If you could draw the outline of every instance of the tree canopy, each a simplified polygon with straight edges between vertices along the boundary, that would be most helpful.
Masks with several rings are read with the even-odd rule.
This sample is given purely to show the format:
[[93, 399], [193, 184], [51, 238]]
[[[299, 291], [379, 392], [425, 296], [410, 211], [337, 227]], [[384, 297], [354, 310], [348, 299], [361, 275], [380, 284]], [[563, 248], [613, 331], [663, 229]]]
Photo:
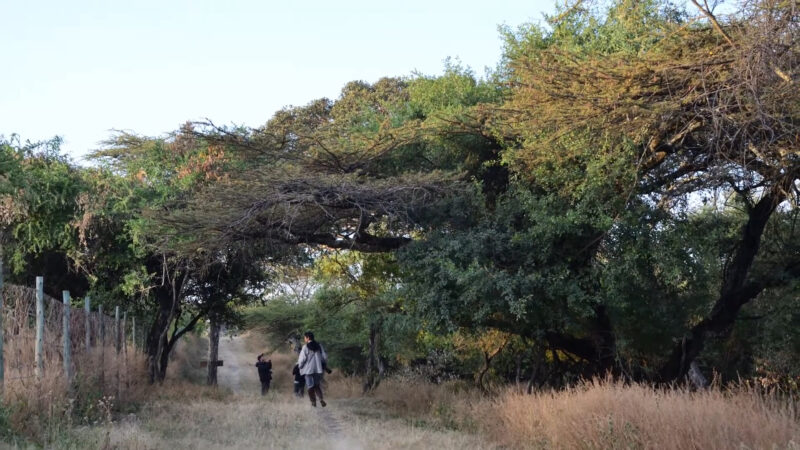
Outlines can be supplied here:
[[[79, 290], [107, 298], [123, 298], [152, 324], [147, 338], [151, 380], [163, 379], [173, 343], [211, 313], [236, 321], [242, 304], [264, 303], [246, 315], [247, 323], [266, 326], [275, 345], [310, 326], [327, 331], [334, 361], [366, 376], [365, 389], [374, 388], [386, 371], [427, 365], [431, 379], [471, 374], [484, 386], [487, 377], [528, 379], [530, 386], [604, 374], [660, 382], [683, 380], [692, 365], [720, 371], [725, 379], [766, 373], [796, 376], [800, 335], [795, 330], [800, 257], [797, 221], [800, 198], [800, 112], [798, 24], [794, 3], [778, 0], [744, 2], [725, 16], [694, 0], [687, 10], [665, 1], [573, 1], [543, 23], [503, 29], [503, 56], [497, 69], [483, 78], [449, 60], [443, 74], [349, 82], [336, 99], [320, 99], [276, 112], [263, 126], [252, 128], [189, 122], [162, 139], [117, 133], [94, 156], [97, 166], [81, 169], [58, 152], [58, 140], [38, 145], [3, 140], [0, 155], [0, 221], [4, 254], [20, 278], [52, 264]], [[291, 273], [311, 288], [289, 296], [278, 273]], [[734, 344], [746, 350], [742, 355], [725, 350]]]

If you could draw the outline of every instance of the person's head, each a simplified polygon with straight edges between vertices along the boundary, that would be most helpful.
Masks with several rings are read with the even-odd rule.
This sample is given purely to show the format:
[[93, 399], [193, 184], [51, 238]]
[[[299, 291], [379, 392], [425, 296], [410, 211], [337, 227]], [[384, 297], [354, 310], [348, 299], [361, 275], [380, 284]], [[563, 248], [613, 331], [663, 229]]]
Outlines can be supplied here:
[[263, 357], [263, 352], [261, 355], [260, 353], [257, 357], [257, 361], [261, 362]]
[[310, 331], [308, 331], [304, 333], [304, 338], [305, 342], [309, 342], [314, 340], [314, 334]]

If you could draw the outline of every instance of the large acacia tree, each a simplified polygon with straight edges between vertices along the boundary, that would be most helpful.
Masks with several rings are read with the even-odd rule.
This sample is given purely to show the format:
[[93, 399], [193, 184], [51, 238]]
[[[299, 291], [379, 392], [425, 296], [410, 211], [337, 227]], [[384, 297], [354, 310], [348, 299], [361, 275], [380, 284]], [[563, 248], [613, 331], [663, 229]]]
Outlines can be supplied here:
[[279, 111], [264, 127], [251, 130], [228, 129], [207, 124], [198, 134], [203, 139], [237, 155], [242, 163], [223, 178], [194, 195], [187, 203], [163, 219], [186, 241], [185, 250], [192, 251], [220, 248], [238, 242], [257, 242], [278, 252], [287, 246], [314, 245], [368, 252], [392, 251], [408, 243], [420, 212], [437, 199], [460, 190], [458, 174], [452, 172], [452, 165], [433, 163], [418, 113], [410, 108], [407, 84], [401, 80], [383, 79], [373, 85], [357, 82], [348, 84], [337, 101], [321, 99], [306, 106]]
[[727, 333], [742, 307], [770, 287], [783, 284], [799, 273], [797, 255], [790, 252], [773, 261], [772, 273], [752, 276], [766, 228], [775, 213], [798, 207], [800, 92], [797, 88], [798, 34], [797, 13], [793, 2], [769, 1], [743, 2], [739, 11], [722, 19], [694, 1], [698, 9], [687, 15], [676, 13], [666, 3], [621, 1], [614, 4], [600, 25], [578, 3], [551, 32], [531, 29], [509, 37], [509, 71], [514, 93], [504, 112], [506, 126], [519, 138], [509, 157], [518, 172], [536, 184], [565, 193], [568, 204], [576, 205], [591, 201], [612, 220], [586, 234], [584, 252], [587, 262], [599, 257], [617, 219], [642, 202], [655, 205], [670, 216], [715, 191], [726, 192], [744, 210], [738, 238], [723, 255], [717, 294], [703, 318], [680, 336], [657, 374], [665, 382], [683, 377], [709, 337]]

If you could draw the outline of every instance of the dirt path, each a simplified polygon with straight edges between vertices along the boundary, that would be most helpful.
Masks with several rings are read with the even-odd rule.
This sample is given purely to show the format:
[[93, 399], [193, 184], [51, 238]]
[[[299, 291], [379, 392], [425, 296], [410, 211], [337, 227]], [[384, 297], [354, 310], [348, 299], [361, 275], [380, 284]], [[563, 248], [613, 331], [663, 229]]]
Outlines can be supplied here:
[[219, 359], [223, 360], [223, 366], [219, 368], [217, 376], [219, 385], [227, 388], [239, 395], [248, 393], [257, 392], [260, 388], [260, 383], [255, 365], [256, 357], [253, 350], [249, 348], [245, 335], [238, 335], [230, 336], [222, 334], [219, 345]]
[[299, 399], [292, 394], [291, 368], [295, 362], [294, 355], [276, 353], [271, 356], [273, 364], [273, 385], [268, 395], [261, 397], [255, 361], [259, 343], [247, 335], [224, 336], [220, 338], [219, 358], [225, 362], [218, 372], [218, 385], [231, 390], [232, 395], [200, 385], [192, 385], [187, 392], [185, 387], [168, 388], [139, 410], [110, 425], [76, 427], [62, 444], [52, 448], [108, 448], [137, 450], [166, 448], [199, 450], [223, 448], [238, 449], [257, 449], [350, 450], [399, 448], [456, 450], [497, 448], [479, 437], [459, 431], [425, 427], [387, 413], [379, 403], [364, 397], [342, 397], [345, 387], [332, 383], [326, 399], [329, 406], [313, 408], [307, 398]]
[[[258, 350], [252, 349], [246, 334], [242, 335], [227, 336], [223, 334], [220, 340], [219, 351], [219, 358], [224, 361], [224, 366], [218, 370], [218, 385], [228, 388], [238, 396], [250, 396], [260, 388], [257, 372], [254, 366]], [[318, 407], [313, 410], [321, 424], [319, 428], [331, 443], [331, 449], [350, 449], [357, 450], [363, 448], [359, 443], [354, 441], [348, 437], [339, 415], [329, 408]], [[272, 387], [272, 393], [270, 397], [281, 396], [282, 390], [286, 390], [288, 386], [276, 379], [276, 383]], [[282, 360], [276, 360], [274, 371], [286, 370], [287, 362]], [[307, 399], [296, 399], [302, 405]]]

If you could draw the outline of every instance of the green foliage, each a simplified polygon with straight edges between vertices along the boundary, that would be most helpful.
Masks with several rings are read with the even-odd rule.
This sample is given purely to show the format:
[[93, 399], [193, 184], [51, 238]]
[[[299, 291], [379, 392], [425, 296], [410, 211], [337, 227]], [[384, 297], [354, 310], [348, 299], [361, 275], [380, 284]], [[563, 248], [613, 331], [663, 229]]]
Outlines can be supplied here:
[[[97, 168], [78, 168], [58, 151], [60, 140], [21, 144], [16, 137], [0, 140], [0, 225], [4, 257], [20, 281], [42, 267], [65, 276], [71, 271], [100, 303], [124, 300], [139, 315], [167, 314], [167, 329], [176, 331], [212, 311], [234, 322], [240, 308], [266, 293], [270, 268], [292, 264], [312, 287], [308, 296], [266, 294], [263, 307], [243, 310], [246, 326], [261, 330], [275, 346], [312, 328], [341, 370], [360, 374], [373, 350], [389, 368], [425, 363], [459, 376], [480, 370], [494, 379], [515, 378], [517, 370], [557, 385], [568, 378], [610, 371], [638, 378], [655, 378], [659, 365], [696, 358], [730, 378], [736, 373], [773, 379], [797, 375], [797, 258], [798, 96], [795, 68], [796, 15], [783, 4], [751, 3], [720, 24], [688, 19], [688, 13], [664, 0], [579, 1], [547, 18], [547, 24], [504, 29], [504, 54], [499, 69], [483, 78], [449, 60], [442, 75], [349, 82], [337, 97], [281, 110], [259, 129], [188, 123], [165, 139], [118, 133], [96, 154]], [[483, 365], [497, 349], [494, 371]]]

